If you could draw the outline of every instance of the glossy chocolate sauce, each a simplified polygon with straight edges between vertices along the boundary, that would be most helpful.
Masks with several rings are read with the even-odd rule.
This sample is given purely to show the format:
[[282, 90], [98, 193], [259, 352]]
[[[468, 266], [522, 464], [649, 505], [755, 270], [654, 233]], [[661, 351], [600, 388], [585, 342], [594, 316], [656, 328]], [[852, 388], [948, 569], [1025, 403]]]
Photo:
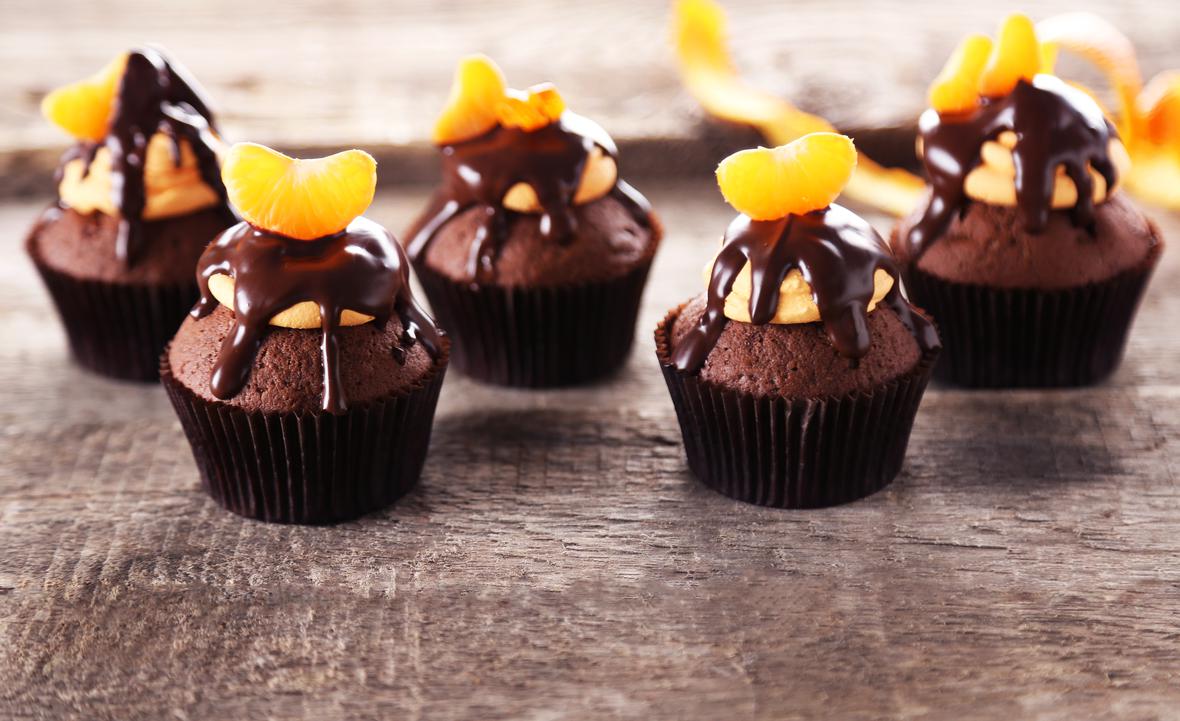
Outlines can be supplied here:
[[941, 117], [935, 110], [927, 110], [920, 119], [919, 132], [931, 193], [926, 209], [907, 237], [908, 254], [916, 261], [931, 243], [945, 233], [956, 212], [962, 212], [970, 201], [963, 188], [966, 177], [981, 161], [980, 153], [984, 143], [1010, 130], [1018, 137], [1013, 153], [1017, 202], [1030, 233], [1043, 231], [1052, 209], [1052, 198], [1058, 167], [1062, 167], [1077, 187], [1078, 199], [1072, 213], [1073, 222], [1092, 231], [1094, 223], [1093, 182], [1088, 168], [1092, 166], [1105, 180], [1109, 189], [1114, 187], [1118, 174], [1108, 152], [1109, 142], [1118, 135], [1095, 102], [1083, 92], [1050, 75], [1036, 75], [1031, 83], [1021, 80], [1008, 96], [984, 100], [981, 107], [966, 117]]
[[144, 172], [148, 142], [156, 132], [165, 133], [172, 141], [173, 158], [178, 168], [182, 161], [181, 142], [187, 140], [194, 152], [202, 179], [219, 197], [228, 223], [237, 221], [225, 203], [226, 195], [215, 150], [216, 144], [214, 119], [201, 89], [183, 68], [170, 62], [157, 49], [145, 48], [129, 52], [126, 68], [115, 100], [107, 136], [103, 143], [83, 142], [68, 151], [62, 159], [62, 166], [75, 159], [82, 159], [87, 173], [99, 149], [106, 146], [111, 156], [112, 192], [121, 216], [116, 244], [117, 258], [128, 266], [134, 263], [142, 244], [142, 213], [146, 202]]
[[[504, 208], [502, 201], [509, 189], [518, 183], [526, 183], [534, 189], [542, 210], [540, 229], [545, 239], [567, 244], [577, 233], [573, 201], [589, 156], [596, 146], [612, 159], [618, 155], [613, 141], [601, 127], [586, 118], [567, 111], [558, 121], [533, 131], [498, 126], [482, 136], [460, 143], [443, 146], [443, 184], [422, 216], [410, 231], [407, 245], [410, 258], [420, 260], [433, 237], [450, 220], [474, 205], [483, 208], [484, 216], [473, 243], [466, 268], [472, 282], [488, 282], [494, 278], [494, 262], [507, 231], [512, 212]], [[611, 192], [643, 226], [650, 227], [650, 207], [644, 197], [620, 179]]]
[[338, 234], [304, 242], [261, 230], [243, 222], [226, 230], [207, 248], [198, 263], [197, 276], [201, 297], [191, 314], [198, 319], [211, 313], [219, 303], [209, 291], [208, 279], [219, 272], [234, 277], [234, 327], [222, 345], [211, 380], [211, 390], [217, 398], [230, 399], [244, 388], [272, 316], [298, 303], [309, 300], [318, 306], [322, 321], [322, 354], [324, 374], [323, 410], [342, 414], [348, 405], [341, 391], [338, 357], [340, 318], [345, 309], [372, 316], [380, 329], [396, 312], [404, 330], [399, 346], [393, 350], [399, 363], [404, 362], [406, 350], [417, 340], [436, 358], [441, 348], [441, 333], [411, 295], [408, 264], [404, 253], [389, 231], [362, 216]]
[[698, 325], [683, 337], [673, 350], [672, 361], [678, 369], [692, 373], [698, 372], [718, 340], [728, 320], [724, 313], [725, 302], [740, 271], [750, 263], [752, 288], [749, 304], [751, 323], [763, 325], [771, 322], [778, 306], [781, 284], [789, 272], [797, 268], [810, 286], [826, 331], [837, 351], [854, 362], [868, 352], [871, 340], [867, 324], [867, 307], [874, 294], [874, 273], [883, 268], [895, 281], [882, 303], [892, 309], [913, 335], [924, 352], [941, 346], [933, 325], [914, 310], [900, 294], [897, 265], [881, 237], [867, 222], [845, 208], [833, 204], [828, 208], [772, 221], [757, 221], [740, 214], [726, 230], [722, 248], [712, 268], [705, 311]]

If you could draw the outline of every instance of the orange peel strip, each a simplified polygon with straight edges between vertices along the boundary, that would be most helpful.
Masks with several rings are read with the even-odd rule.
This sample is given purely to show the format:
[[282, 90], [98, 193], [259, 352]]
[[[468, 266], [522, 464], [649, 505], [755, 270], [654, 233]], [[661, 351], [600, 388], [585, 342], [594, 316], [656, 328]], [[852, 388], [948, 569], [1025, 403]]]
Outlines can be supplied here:
[[[789, 103], [749, 84], [740, 77], [729, 54], [726, 39], [726, 18], [723, 8], [713, 0], [677, 0], [674, 13], [674, 43], [681, 77], [688, 90], [709, 114], [723, 121], [756, 127], [773, 146], [784, 145], [806, 134], [817, 132], [836, 132], [834, 127], [822, 118], [799, 110]], [[903, 170], [884, 168], [861, 153], [856, 169], [844, 191], [845, 195], [896, 215], [908, 214], [918, 203], [924, 188], [922, 178]]]
[[1072, 12], [1048, 18], [1037, 25], [1038, 37], [1062, 50], [1073, 53], [1095, 66], [1103, 75], [1117, 97], [1118, 112], [1114, 120], [1132, 161], [1132, 167], [1126, 178], [1126, 186], [1139, 197], [1168, 208], [1180, 209], [1180, 72], [1162, 72], [1144, 87], [1133, 44], [1123, 33], [1099, 16], [1084, 12]]

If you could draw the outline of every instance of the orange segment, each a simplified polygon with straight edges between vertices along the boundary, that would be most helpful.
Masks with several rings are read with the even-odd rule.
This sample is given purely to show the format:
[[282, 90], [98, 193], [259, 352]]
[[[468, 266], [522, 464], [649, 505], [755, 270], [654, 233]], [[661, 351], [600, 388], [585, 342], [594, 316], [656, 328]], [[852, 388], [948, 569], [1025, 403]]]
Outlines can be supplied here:
[[301, 240], [310, 240], [338, 233], [367, 209], [373, 199], [376, 181], [376, 162], [369, 154], [359, 150], [349, 150], [319, 159], [295, 159], [261, 145], [252, 143], [237, 143], [230, 149], [223, 162], [222, 177], [230, 201], [244, 219], [258, 228]]
[[731, 206], [755, 220], [776, 220], [791, 214], [802, 214], [826, 207], [838, 196], [851, 177], [857, 162], [856, 150], [850, 138], [834, 133], [823, 132], [809, 134], [785, 145], [773, 149], [761, 148], [740, 151], [720, 162], [716, 172], [721, 193]]
[[500, 68], [489, 58], [483, 55], [474, 55], [463, 58], [458, 65], [447, 104], [436, 122], [433, 133], [433, 139], [436, 144], [449, 144], [471, 139], [490, 131], [497, 123], [497, 111], [506, 94], [506, 83]]
[[1012, 91], [1019, 80], [1030, 80], [1041, 70], [1041, 50], [1033, 23], [1027, 16], [1016, 13], [1008, 16], [1002, 25], [990, 58], [980, 77], [979, 94], [990, 97], [998, 97], [1006, 95]]
[[526, 92], [508, 90], [497, 108], [497, 120], [502, 126], [517, 128], [527, 131], [537, 130], [558, 120], [565, 109], [565, 102], [555, 87], [548, 82], [531, 87]]
[[52, 91], [42, 100], [41, 109], [45, 117], [79, 140], [101, 141], [106, 135], [115, 99], [127, 63], [127, 53], [115, 57], [106, 67], [93, 76]]
[[952, 54], [941, 72], [932, 85], [929, 92], [930, 106], [940, 113], [959, 113], [969, 111], [977, 107], [979, 100], [979, 85], [980, 77], [993, 49], [992, 40], [983, 34], [973, 34], [965, 37]]

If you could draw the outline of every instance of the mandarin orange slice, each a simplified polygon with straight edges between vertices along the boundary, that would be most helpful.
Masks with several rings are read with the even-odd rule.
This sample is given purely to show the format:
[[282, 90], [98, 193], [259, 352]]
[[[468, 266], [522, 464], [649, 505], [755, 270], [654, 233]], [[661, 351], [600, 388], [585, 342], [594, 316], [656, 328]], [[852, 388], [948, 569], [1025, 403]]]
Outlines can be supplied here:
[[502, 71], [491, 59], [483, 55], [472, 55], [462, 59], [457, 67], [447, 104], [436, 122], [433, 132], [433, 141], [440, 145], [459, 142], [477, 137], [491, 130], [497, 123], [497, 112], [506, 94], [506, 84]]
[[850, 138], [836, 133], [821, 132], [806, 135], [785, 145], [770, 149], [760, 148], [741, 151], [728, 157], [719, 164], [716, 173], [721, 193], [729, 204], [754, 220], [776, 220], [791, 214], [802, 214], [827, 207], [840, 193], [851, 177], [857, 162], [856, 150]]
[[502, 126], [517, 128], [527, 131], [537, 130], [558, 120], [565, 109], [565, 103], [557, 89], [549, 82], [530, 87], [527, 91], [508, 90], [497, 108], [497, 120]]
[[990, 58], [980, 77], [978, 92], [983, 96], [998, 97], [1006, 95], [1012, 91], [1019, 80], [1030, 80], [1041, 70], [1042, 52], [1033, 23], [1026, 15], [1015, 13], [1007, 17], [1002, 24]]
[[106, 136], [116, 96], [127, 63], [127, 53], [119, 55], [93, 76], [51, 91], [41, 102], [41, 111], [45, 117], [77, 139], [98, 142]]
[[376, 180], [376, 162], [368, 153], [355, 149], [316, 159], [295, 159], [256, 143], [237, 143], [227, 152], [222, 167], [222, 177], [230, 202], [247, 222], [261, 229], [302, 240], [310, 240], [338, 233], [368, 208], [374, 196]]
[[981, 34], [972, 34], [965, 37], [952, 54], [929, 90], [929, 100], [931, 107], [940, 113], [961, 113], [974, 109], [979, 103], [979, 80], [992, 52], [993, 42], [989, 37]]

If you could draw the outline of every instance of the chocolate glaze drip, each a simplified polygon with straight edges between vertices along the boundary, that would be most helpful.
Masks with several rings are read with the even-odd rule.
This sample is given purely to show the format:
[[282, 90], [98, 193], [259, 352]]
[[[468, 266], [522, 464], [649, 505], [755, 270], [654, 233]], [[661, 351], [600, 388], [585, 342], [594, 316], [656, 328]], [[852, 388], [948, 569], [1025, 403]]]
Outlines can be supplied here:
[[212, 394], [221, 399], [233, 397], [244, 387], [272, 316], [298, 303], [309, 300], [318, 306], [322, 320], [324, 385], [322, 408], [333, 413], [343, 413], [348, 406], [341, 392], [338, 358], [340, 318], [345, 309], [372, 316], [379, 328], [396, 312], [404, 330], [399, 346], [393, 350], [399, 363], [404, 362], [405, 351], [417, 340], [436, 358], [441, 347], [442, 334], [410, 294], [409, 265], [402, 249], [386, 229], [361, 216], [338, 234], [306, 242], [263, 231], [243, 222], [226, 230], [207, 248], [198, 263], [197, 276], [201, 297], [191, 313], [196, 319], [210, 314], [218, 303], [209, 290], [208, 279], [219, 272], [234, 277], [235, 326], [222, 345], [211, 380]]
[[1095, 102], [1079, 90], [1050, 75], [1036, 75], [1031, 83], [1021, 80], [1010, 94], [1001, 98], [985, 98], [981, 107], [966, 117], [942, 117], [934, 110], [925, 111], [920, 120], [919, 132], [923, 145], [923, 159], [932, 193], [921, 219], [914, 226], [907, 237], [908, 252], [913, 259], [920, 257], [930, 243], [944, 234], [956, 212], [964, 210], [971, 199], [963, 193], [965, 177], [980, 163], [982, 145], [1005, 131], [1014, 131], [1018, 139], [1014, 151], [1016, 199], [1030, 233], [1043, 231], [1049, 219], [1057, 169], [1062, 166], [1077, 188], [1079, 198], [1072, 212], [1073, 223], [1094, 231], [1093, 185], [1090, 166], [1104, 177], [1108, 189], [1114, 187], [1118, 174], [1108, 153], [1109, 141], [1118, 135]]
[[[543, 237], [562, 243], [569, 243], [577, 232], [572, 202], [590, 154], [597, 145], [610, 158], [617, 157], [617, 149], [608, 134], [594, 122], [568, 111], [556, 122], [533, 131], [498, 126], [480, 137], [457, 144], [443, 146], [443, 185], [408, 235], [408, 255], [417, 262], [435, 235], [448, 221], [469, 208], [479, 205], [485, 215], [472, 246], [467, 269], [472, 282], [486, 282], [494, 279], [494, 262], [513, 214], [503, 206], [502, 199], [511, 187], [521, 182], [533, 187], [542, 209], [541, 226]], [[650, 207], [642, 195], [620, 179], [612, 190], [612, 196], [621, 201], [640, 224], [650, 227]]]
[[126, 68], [116, 97], [107, 136], [103, 143], [83, 142], [70, 149], [62, 158], [61, 167], [74, 159], [82, 159], [87, 174], [99, 149], [106, 146], [112, 158], [112, 192], [121, 216], [116, 246], [117, 257], [126, 264], [131, 265], [142, 248], [142, 213], [146, 202], [144, 172], [148, 142], [156, 132], [165, 133], [172, 141], [172, 155], [178, 168], [182, 161], [181, 142], [186, 139], [194, 151], [202, 179], [219, 197], [228, 222], [237, 222], [225, 201], [226, 195], [215, 150], [216, 144], [214, 119], [201, 88], [181, 66], [172, 63], [155, 49], [145, 48], [129, 52]]
[[798, 268], [812, 290], [823, 324], [836, 350], [854, 362], [868, 352], [871, 340], [867, 325], [867, 307], [874, 294], [874, 273], [882, 268], [894, 278], [894, 284], [882, 302], [892, 309], [914, 336], [924, 352], [941, 346], [934, 325], [912, 308], [899, 292], [898, 268], [884, 241], [866, 221], [844, 208], [834, 204], [824, 209], [771, 221], [757, 221], [740, 214], [726, 230], [722, 248], [713, 265], [708, 291], [706, 310], [697, 327], [684, 336], [674, 349], [672, 359], [678, 370], [697, 373], [718, 340], [728, 320], [724, 314], [725, 301], [737, 277], [748, 262], [751, 266], [752, 291], [748, 305], [752, 324], [768, 324], [774, 316], [779, 303], [781, 283], [792, 269]]

